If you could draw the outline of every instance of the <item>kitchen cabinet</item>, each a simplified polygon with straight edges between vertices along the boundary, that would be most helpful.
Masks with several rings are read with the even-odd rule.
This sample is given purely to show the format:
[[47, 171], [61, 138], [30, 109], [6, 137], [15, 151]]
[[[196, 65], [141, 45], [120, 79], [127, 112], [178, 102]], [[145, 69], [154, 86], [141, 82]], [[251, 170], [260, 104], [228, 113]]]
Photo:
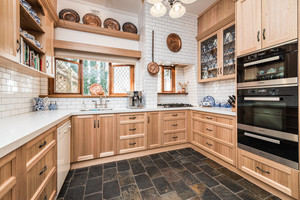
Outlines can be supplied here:
[[148, 148], [150, 149], [154, 148], [161, 147], [161, 113], [159, 112], [148, 112], [148, 119], [147, 132], [148, 138], [147, 140], [148, 144]]
[[45, 71], [49, 76], [54, 77], [54, 64], [55, 66], [54, 59], [54, 22], [48, 13], [47, 13], [45, 17], [45, 37], [44, 37], [46, 41], [43, 43], [45, 43], [46, 57], [45, 59], [46, 61], [45, 65], [46, 69]]
[[298, 199], [298, 171], [288, 167], [259, 156], [243, 150], [238, 149], [238, 168], [242, 171], [279, 190], [280, 191], [293, 197], [296, 199]]
[[297, 0], [240, 0], [236, 2], [237, 43], [237, 56], [253, 52], [262, 48], [266, 48], [275, 45], [289, 41], [297, 38]]
[[19, 15], [19, 0], [1, 0], [0, 3], [0, 39], [1, 37], [0, 44], [0, 55], [4, 57], [7, 57], [12, 60], [17, 61], [18, 61], [17, 56], [17, 50], [19, 47], [17, 43], [17, 40], [19, 40], [19, 19], [18, 21]]
[[127, 114], [117, 114], [117, 152], [120, 154], [138, 151], [147, 149], [147, 113], [129, 113]]
[[235, 156], [236, 152], [236, 144], [235, 117], [229, 116], [221, 115], [206, 113], [202, 112], [192, 111], [191, 135], [191, 143], [201, 148], [231, 164], [235, 165], [236, 160]]
[[172, 145], [179, 144], [187, 142], [187, 111], [169, 111], [167, 112], [162, 112], [162, 140], [163, 146], [167, 146]]
[[82, 161], [85, 160], [94, 159], [96, 156], [96, 149], [95, 151], [96, 145], [95, 147], [96, 143], [97, 121], [97, 117], [93, 115], [84, 115], [80, 116], [73, 116], [72, 119], [72, 133], [71, 137], [72, 145], [71, 156], [72, 154], [72, 162]]
[[205, 82], [222, 80], [227, 79], [231, 79], [235, 78], [235, 27], [234, 23], [230, 23], [210, 35], [199, 41], [199, 53], [200, 51], [199, 60], [200, 60], [199, 65], [199, 69], [198, 82]]

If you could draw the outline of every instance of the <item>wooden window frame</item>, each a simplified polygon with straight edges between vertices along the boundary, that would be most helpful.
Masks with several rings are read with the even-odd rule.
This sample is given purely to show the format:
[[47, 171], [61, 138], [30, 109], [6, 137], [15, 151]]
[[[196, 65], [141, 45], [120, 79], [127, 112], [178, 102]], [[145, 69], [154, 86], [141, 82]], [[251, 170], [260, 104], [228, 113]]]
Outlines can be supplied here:
[[[169, 67], [161, 66], [161, 93], [175, 93], [176, 86], [175, 81], [176, 81], [175, 78], [176, 80], [175, 73], [175, 67]], [[165, 91], [164, 88], [164, 69], [171, 69], [172, 81], [171, 79], [172, 83], [172, 90], [170, 91]]]
[[[83, 78], [83, 60], [79, 60], [79, 62], [69, 60], [60, 58], [55, 58], [54, 76], [55, 76], [54, 78], [49, 78], [48, 81], [48, 95], [45, 96], [54, 97], [61, 97], [65, 98], [70, 97], [70, 98], [75, 97], [94, 97], [105, 96], [103, 95], [84, 95], [83, 92], [83, 83], [84, 85]], [[79, 64], [79, 70], [78, 75], [79, 83], [78, 85], [79, 89], [79, 93], [56, 93], [55, 91], [56, 68], [56, 60], [60, 60], [73, 63]], [[109, 63], [109, 89], [107, 97], [125, 97], [128, 95], [125, 93], [113, 93], [113, 85], [114, 87], [113, 74], [114, 70], [112, 69], [115, 67], [130, 67], [130, 91], [134, 91], [135, 72], [134, 71], [135, 65], [129, 64], [131, 65], [122, 64], [114, 65], [111, 63]], [[42, 95], [40, 96], [44, 96], [46, 95]]]

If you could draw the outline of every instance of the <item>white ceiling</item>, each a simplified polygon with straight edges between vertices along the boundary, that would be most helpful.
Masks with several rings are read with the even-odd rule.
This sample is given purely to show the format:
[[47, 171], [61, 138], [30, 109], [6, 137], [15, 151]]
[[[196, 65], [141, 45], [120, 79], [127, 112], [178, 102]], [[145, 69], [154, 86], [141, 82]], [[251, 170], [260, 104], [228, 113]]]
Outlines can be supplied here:
[[[141, 0], [86, 0], [84, 1], [100, 5], [106, 7], [123, 11], [132, 13], [137, 14], [141, 6], [142, 5]], [[191, 13], [197, 15], [201, 14], [203, 11], [216, 1], [217, 0], [198, 0], [192, 4], [186, 5], [187, 11], [189, 13]]]

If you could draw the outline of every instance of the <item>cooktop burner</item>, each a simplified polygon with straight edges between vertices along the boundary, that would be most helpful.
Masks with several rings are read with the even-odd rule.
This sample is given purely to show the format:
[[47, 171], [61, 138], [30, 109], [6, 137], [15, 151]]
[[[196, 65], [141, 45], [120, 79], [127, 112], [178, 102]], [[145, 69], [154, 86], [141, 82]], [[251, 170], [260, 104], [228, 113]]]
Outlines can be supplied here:
[[189, 104], [178, 103], [175, 103], [171, 104], [158, 104], [158, 106], [163, 106], [165, 108], [180, 107], [193, 107], [193, 105]]

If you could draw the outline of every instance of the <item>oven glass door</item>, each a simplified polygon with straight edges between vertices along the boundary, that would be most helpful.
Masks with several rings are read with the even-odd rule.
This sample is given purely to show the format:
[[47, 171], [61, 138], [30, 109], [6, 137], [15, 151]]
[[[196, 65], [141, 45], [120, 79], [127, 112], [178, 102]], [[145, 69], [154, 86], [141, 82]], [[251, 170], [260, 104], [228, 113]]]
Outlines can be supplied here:
[[242, 89], [238, 90], [238, 107], [237, 111], [238, 121], [238, 126], [243, 126], [243, 129], [250, 128], [254, 131], [255, 127], [259, 132], [267, 131], [271, 130], [276, 133], [283, 132], [291, 134], [298, 135], [298, 89], [297, 85], [292, 87], [280, 87], [274, 88], [252, 89]]

